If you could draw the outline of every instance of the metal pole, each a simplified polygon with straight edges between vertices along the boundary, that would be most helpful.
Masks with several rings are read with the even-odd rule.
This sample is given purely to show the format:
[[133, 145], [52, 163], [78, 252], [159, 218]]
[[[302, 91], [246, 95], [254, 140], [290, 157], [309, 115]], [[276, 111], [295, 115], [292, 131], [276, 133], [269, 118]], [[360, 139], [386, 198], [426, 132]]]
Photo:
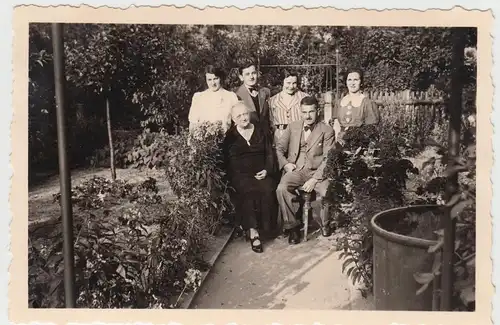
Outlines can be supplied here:
[[257, 77], [258, 79], [256, 80], [260, 81], [260, 66], [261, 68], [260, 61], [260, 47], [257, 51]]
[[64, 277], [65, 303], [66, 308], [74, 308], [76, 302], [75, 287], [74, 264], [73, 230], [71, 196], [71, 181], [67, 157], [66, 127], [64, 99], [64, 86], [65, 82], [64, 59], [63, 36], [63, 25], [55, 22], [52, 26], [52, 33], [54, 64], [56, 107], [57, 121], [58, 151], [60, 180], [61, 202], [61, 207], [63, 234]]
[[339, 69], [340, 71], [339, 62], [339, 50], [337, 47], [336, 52], [336, 94], [335, 96], [337, 101], [339, 98]]
[[[460, 136], [462, 105], [462, 95], [463, 83], [462, 76], [464, 56], [464, 31], [460, 28], [452, 29], [453, 49], [451, 66], [452, 70], [451, 81], [451, 90], [449, 106], [449, 112], [450, 116], [448, 138], [448, 167], [450, 167], [460, 151]], [[452, 303], [454, 274], [453, 267], [454, 261], [455, 233], [456, 219], [451, 216], [449, 207], [445, 214], [442, 222], [444, 229], [443, 262], [443, 266], [441, 280], [441, 288], [442, 292], [441, 303], [441, 311], [452, 311]], [[455, 172], [447, 178], [446, 191], [446, 196], [447, 200], [453, 196], [458, 190], [458, 174]]]

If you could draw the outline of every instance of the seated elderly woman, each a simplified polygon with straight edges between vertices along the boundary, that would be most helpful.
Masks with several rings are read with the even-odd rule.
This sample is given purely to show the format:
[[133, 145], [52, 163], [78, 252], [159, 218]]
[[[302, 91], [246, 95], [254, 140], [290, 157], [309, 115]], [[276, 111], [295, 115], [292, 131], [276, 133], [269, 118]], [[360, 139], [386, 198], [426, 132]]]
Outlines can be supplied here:
[[261, 253], [263, 250], [259, 232], [270, 234], [273, 229], [273, 219], [277, 212], [274, 181], [270, 174], [272, 173], [274, 154], [272, 148], [272, 142], [268, 135], [260, 126], [250, 123], [250, 109], [240, 100], [231, 108], [231, 115], [234, 125], [227, 131], [224, 143], [224, 150], [227, 171], [230, 183], [235, 192], [232, 197], [236, 212], [236, 226], [241, 226], [251, 243], [251, 247], [254, 252]]

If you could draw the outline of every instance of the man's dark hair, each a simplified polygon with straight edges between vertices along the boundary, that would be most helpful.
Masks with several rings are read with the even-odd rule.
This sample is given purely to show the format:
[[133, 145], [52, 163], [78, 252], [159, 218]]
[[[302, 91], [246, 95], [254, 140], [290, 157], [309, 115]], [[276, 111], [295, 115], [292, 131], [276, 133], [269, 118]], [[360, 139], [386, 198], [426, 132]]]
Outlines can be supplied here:
[[238, 67], [238, 71], [239, 75], [241, 75], [243, 74], [243, 70], [252, 66], [255, 66], [253, 67], [257, 68], [257, 64], [252, 60], [246, 60], [242, 62], [241, 62]]
[[307, 96], [302, 99], [300, 103], [301, 107], [303, 105], [312, 106], [313, 104], [316, 108], [317, 110], [318, 106], [318, 101], [315, 97], [311, 96]]

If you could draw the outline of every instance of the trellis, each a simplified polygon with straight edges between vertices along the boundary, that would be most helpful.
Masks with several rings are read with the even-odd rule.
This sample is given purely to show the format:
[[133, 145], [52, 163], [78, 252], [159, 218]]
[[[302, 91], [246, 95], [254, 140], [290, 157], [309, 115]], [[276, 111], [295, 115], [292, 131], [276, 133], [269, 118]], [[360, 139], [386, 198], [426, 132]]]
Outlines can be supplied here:
[[[263, 74], [262, 69], [282, 69], [286, 70], [288, 68], [298, 70], [306, 70], [317, 69], [322, 77], [322, 81], [319, 86], [319, 92], [321, 96], [320, 104], [323, 108], [325, 122], [328, 121], [331, 117], [333, 101], [338, 99], [340, 95], [339, 91], [340, 79], [340, 54], [338, 48], [335, 52], [335, 61], [326, 63], [316, 63], [294, 64], [260, 64], [260, 57], [257, 55], [257, 70], [260, 77]], [[237, 68], [232, 68], [230, 74], [230, 75], [237, 74]]]

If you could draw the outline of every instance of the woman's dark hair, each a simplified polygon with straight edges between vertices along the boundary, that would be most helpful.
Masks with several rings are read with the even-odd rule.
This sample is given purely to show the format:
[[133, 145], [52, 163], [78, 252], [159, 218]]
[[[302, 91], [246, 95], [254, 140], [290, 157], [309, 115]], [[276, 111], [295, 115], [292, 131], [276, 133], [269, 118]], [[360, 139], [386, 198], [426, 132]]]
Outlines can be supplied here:
[[225, 74], [223, 70], [220, 68], [213, 65], [207, 65], [205, 68], [204, 73], [207, 74], [212, 74], [222, 80], [225, 78]]
[[347, 81], [347, 78], [349, 74], [353, 73], [357, 73], [359, 75], [360, 79], [360, 84], [363, 85], [364, 79], [364, 74], [362, 70], [359, 68], [353, 67], [348, 69], [347, 69], [345, 73], [345, 78], [344, 83], [348, 82]]
[[297, 71], [293, 70], [284, 70], [282, 81], [287, 78], [290, 77], [296, 77], [297, 79], [297, 83], [299, 87], [300, 85], [301, 80], [300, 76]]

